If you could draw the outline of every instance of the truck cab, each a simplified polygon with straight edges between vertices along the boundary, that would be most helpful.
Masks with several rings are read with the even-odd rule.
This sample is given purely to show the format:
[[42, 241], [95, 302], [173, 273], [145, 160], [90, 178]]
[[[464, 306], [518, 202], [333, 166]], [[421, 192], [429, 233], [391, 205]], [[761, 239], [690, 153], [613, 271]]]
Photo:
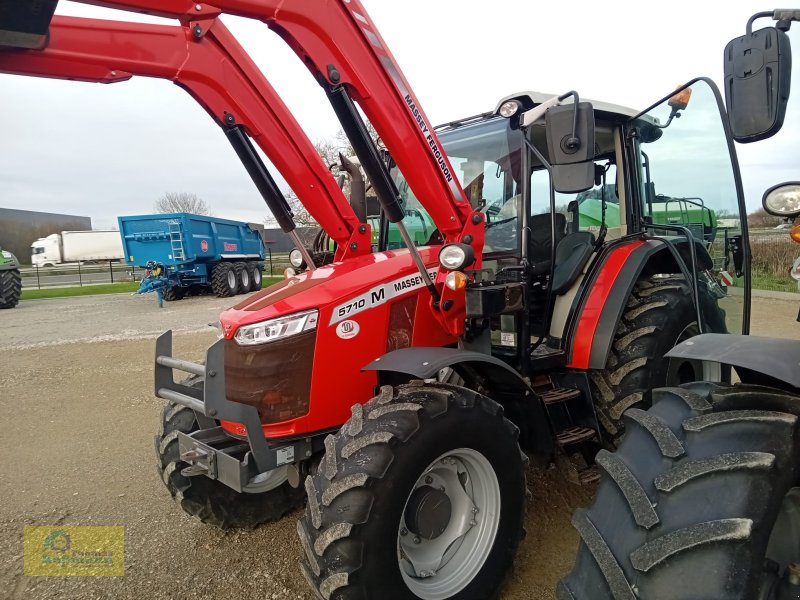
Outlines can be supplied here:
[[36, 267], [42, 268], [47, 267], [52, 267], [62, 262], [59, 239], [59, 234], [52, 234], [46, 237], [38, 239], [31, 244], [31, 264]]

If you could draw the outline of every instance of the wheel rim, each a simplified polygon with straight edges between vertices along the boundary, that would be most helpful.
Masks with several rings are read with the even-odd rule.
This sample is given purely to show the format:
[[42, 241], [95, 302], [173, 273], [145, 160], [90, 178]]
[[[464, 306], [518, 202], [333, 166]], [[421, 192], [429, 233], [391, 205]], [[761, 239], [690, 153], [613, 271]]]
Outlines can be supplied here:
[[241, 273], [242, 286], [245, 291], [247, 291], [250, 286], [250, 277], [248, 271], [244, 268]]
[[[778, 564], [780, 575], [784, 573], [788, 565], [800, 563], [800, 487], [793, 487], [784, 498], [770, 536], [766, 554], [767, 558]], [[767, 586], [771, 585], [771, 578], [765, 577], [764, 582]]]
[[461, 448], [445, 453], [430, 464], [420, 476], [406, 502], [400, 521], [397, 546], [399, 566], [403, 579], [410, 591], [423, 600], [441, 600], [455, 595], [468, 585], [483, 566], [492, 549], [499, 525], [501, 504], [500, 490], [496, 474], [488, 460], [475, 449]]
[[257, 494], [270, 491], [280, 486], [288, 480], [288, 471], [286, 465], [257, 475], [245, 486], [241, 489], [244, 493]]
[[253, 272], [253, 279], [254, 283], [256, 286], [260, 285], [262, 279], [260, 270], [259, 270], [257, 266], [256, 268]]
[[227, 282], [230, 289], [234, 290], [237, 288], [236, 275], [235, 273], [232, 269], [228, 271], [227, 276]]

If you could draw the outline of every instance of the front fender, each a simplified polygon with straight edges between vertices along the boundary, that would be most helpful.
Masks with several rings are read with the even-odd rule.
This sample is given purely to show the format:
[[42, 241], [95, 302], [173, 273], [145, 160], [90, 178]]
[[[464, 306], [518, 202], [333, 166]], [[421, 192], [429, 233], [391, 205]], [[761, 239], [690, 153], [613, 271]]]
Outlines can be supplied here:
[[398, 374], [423, 379], [435, 378], [441, 369], [450, 368], [465, 380], [465, 387], [481, 392], [504, 407], [507, 417], [519, 427], [526, 444], [537, 456], [551, 456], [555, 448], [555, 440], [543, 401], [519, 373], [501, 360], [490, 355], [453, 348], [429, 347], [412, 347], [392, 351], [378, 358], [362, 369], [366, 371], [375, 371], [385, 376], [379, 379], [390, 382], [393, 376]]

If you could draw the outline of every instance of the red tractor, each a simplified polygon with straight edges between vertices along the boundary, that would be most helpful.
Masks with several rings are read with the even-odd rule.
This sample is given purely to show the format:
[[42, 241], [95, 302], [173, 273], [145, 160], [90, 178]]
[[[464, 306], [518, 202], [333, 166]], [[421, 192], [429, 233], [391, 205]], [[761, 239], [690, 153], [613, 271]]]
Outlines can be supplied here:
[[[749, 317], [749, 260], [744, 201], [735, 150], [720, 93], [709, 79], [695, 79], [642, 111], [583, 100], [576, 94], [512, 93], [484, 113], [433, 127], [360, 1], [222, 0], [209, 4], [175, 0], [91, 0], [95, 4], [173, 18], [174, 27], [52, 16], [56, 1], [25, 4], [1, 0], [0, 72], [112, 83], [138, 76], [168, 78], [189, 92], [220, 126], [283, 230], [293, 236], [295, 225], [287, 202], [252, 144], [260, 146], [336, 246], [325, 265], [294, 236], [306, 270], [246, 299], [220, 316], [220, 340], [209, 348], [204, 365], [172, 357], [170, 332], [157, 340], [154, 392], [167, 401], [155, 446], [164, 483], [185, 511], [219, 527], [250, 527], [279, 518], [307, 499], [307, 512], [297, 527], [305, 553], [302, 571], [322, 599], [376, 598], [492, 598], [509, 568], [523, 533], [528, 456], [541, 463], [556, 460], [585, 482], [597, 478], [592, 458], [601, 446], [613, 447], [624, 431], [623, 412], [651, 406], [651, 388], [710, 377], [701, 360], [664, 357], [672, 347], [701, 332], [747, 332]], [[348, 200], [272, 87], [218, 18], [221, 12], [261, 20], [296, 52], [328, 97], [380, 202], [381, 218], [375, 245], [360, 193]], [[412, 243], [410, 223], [429, 220], [437, 226], [422, 246]], [[727, 294], [717, 275], [724, 270], [742, 292]], [[380, 152], [369, 136], [362, 112], [387, 148]], [[405, 240], [405, 248], [387, 249], [390, 234]], [[176, 384], [173, 370], [191, 373], [190, 379]]]
[[[704, 361], [708, 371], [734, 368], [738, 382], [701, 381], [654, 391], [650, 410], [630, 409], [626, 414], [630, 428], [614, 453], [603, 449], [595, 459], [605, 472], [591, 508], [577, 510], [572, 521], [582, 540], [573, 571], [560, 582], [556, 596], [561, 600], [613, 600], [641, 598], [759, 600], [791, 600], [800, 598], [800, 358], [800, 345], [796, 340], [723, 335], [708, 333], [680, 343], [667, 355], [682, 360]], [[792, 22], [800, 21], [800, 10], [778, 10], [754, 14], [747, 23], [746, 34], [729, 42], [725, 50], [726, 98], [732, 131], [737, 142], [747, 143], [769, 138], [781, 129], [789, 96], [791, 65], [789, 30]], [[794, 222], [791, 238], [800, 243], [800, 181], [773, 186], [762, 197], [766, 213]], [[753, 30], [755, 19], [772, 18], [776, 26]]]

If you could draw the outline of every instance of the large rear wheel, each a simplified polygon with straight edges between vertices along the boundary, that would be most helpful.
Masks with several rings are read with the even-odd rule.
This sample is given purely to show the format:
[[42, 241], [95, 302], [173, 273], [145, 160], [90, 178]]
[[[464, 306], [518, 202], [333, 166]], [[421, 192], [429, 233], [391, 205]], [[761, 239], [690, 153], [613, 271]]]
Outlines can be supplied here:
[[[651, 404], [651, 390], [658, 387], [678, 385], [703, 379], [702, 363], [698, 361], [668, 359], [663, 356], [677, 344], [699, 333], [691, 289], [682, 275], [657, 275], [637, 282], [618, 326], [605, 370], [592, 372], [590, 382], [598, 417], [607, 441], [615, 445], [624, 433], [623, 412], [632, 407], [647, 409]], [[724, 323], [724, 315], [715, 300], [704, 303], [705, 310], [715, 312], [713, 321]]]
[[[199, 428], [194, 412], [186, 407], [168, 401], [162, 412], [161, 428], [155, 439], [158, 470], [162, 480], [174, 499], [186, 513], [206, 523], [223, 529], [240, 528], [252, 528], [264, 523], [277, 521], [289, 512], [302, 507], [305, 495], [302, 488], [293, 488], [287, 481], [286, 466], [264, 474], [252, 483], [248, 493], [239, 493], [219, 482], [202, 475], [187, 477], [182, 474], [182, 470], [190, 465], [180, 459], [178, 444], [178, 432], [191, 433]], [[203, 379], [193, 375], [183, 383], [202, 390]]]
[[[756, 386], [721, 386], [702, 384], [656, 390], [651, 410], [628, 410], [629, 428], [616, 453], [601, 451], [596, 460], [605, 473], [591, 508], [577, 510], [572, 520], [582, 539], [574, 569], [559, 583], [558, 600], [712, 599], [741, 600], [777, 600], [800, 597], [800, 580], [792, 588], [789, 579], [800, 577], [800, 431], [796, 414], [800, 412], [800, 396]], [[781, 587], [791, 588], [783, 596], [776, 591]]]
[[353, 415], [337, 434], [326, 439], [326, 452], [317, 472], [306, 479], [307, 511], [297, 528], [306, 556], [302, 569], [311, 586], [326, 600], [349, 600], [371, 598], [389, 600], [493, 599], [510, 566], [523, 532], [523, 517], [526, 493], [524, 459], [517, 442], [518, 429], [503, 416], [502, 408], [495, 402], [472, 391], [452, 385], [413, 383], [396, 387], [384, 386], [376, 399], [353, 406]]

